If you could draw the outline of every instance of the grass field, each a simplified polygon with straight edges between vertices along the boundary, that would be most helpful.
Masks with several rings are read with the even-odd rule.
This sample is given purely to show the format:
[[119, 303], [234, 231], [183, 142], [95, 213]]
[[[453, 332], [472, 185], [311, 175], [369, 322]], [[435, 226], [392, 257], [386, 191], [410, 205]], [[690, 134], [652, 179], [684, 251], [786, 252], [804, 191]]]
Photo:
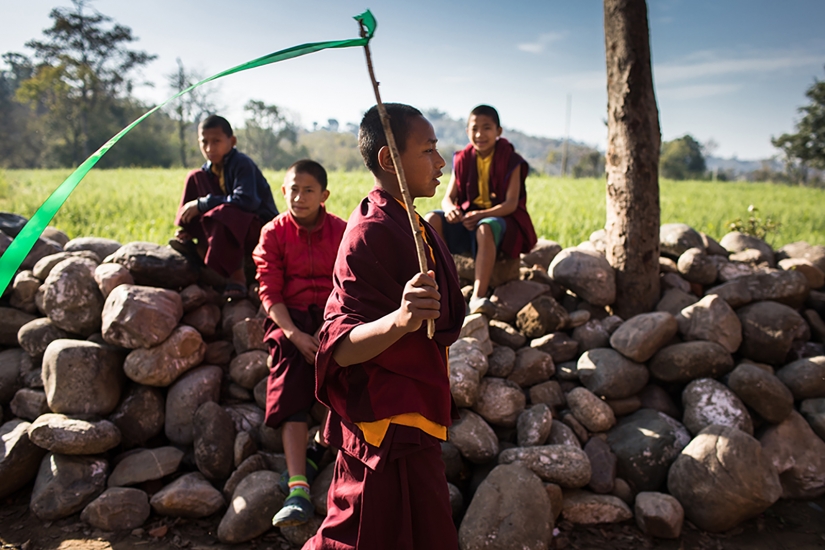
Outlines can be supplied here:
[[[165, 243], [175, 232], [172, 223], [179, 200], [186, 169], [130, 169], [100, 170], [94, 169], [83, 180], [52, 223], [71, 236], [100, 236], [127, 242], [136, 240]], [[825, 190], [756, 183], [677, 182], [665, 180], [660, 183], [662, 223], [679, 222], [685, 223], [718, 239], [728, 231], [726, 223], [738, 217], [746, 218], [748, 205], [754, 204], [762, 217], [768, 216], [781, 223], [780, 229], [767, 237], [774, 247], [800, 240], [825, 246]], [[528, 207], [539, 235], [557, 241], [564, 246], [572, 246], [588, 238], [591, 232], [603, 227], [605, 212], [605, 192], [603, 179], [574, 179], [531, 176], [528, 180]], [[70, 174], [71, 170], [0, 170], [0, 211], [13, 212], [29, 217], [49, 194]], [[367, 172], [330, 173], [330, 191], [329, 210], [345, 218], [373, 185]], [[284, 172], [265, 171], [265, 175], [272, 186], [278, 207], [283, 212], [285, 205], [279, 188]], [[419, 212], [425, 212], [439, 206], [442, 193], [447, 181], [446, 175], [436, 197], [417, 201]]]

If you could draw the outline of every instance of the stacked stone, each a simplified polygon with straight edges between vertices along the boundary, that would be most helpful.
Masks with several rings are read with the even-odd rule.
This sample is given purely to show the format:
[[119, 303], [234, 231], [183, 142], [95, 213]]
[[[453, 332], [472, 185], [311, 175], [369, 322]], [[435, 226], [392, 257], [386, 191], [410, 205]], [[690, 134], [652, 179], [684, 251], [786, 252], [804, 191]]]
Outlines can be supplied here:
[[[545, 239], [519, 261], [499, 262], [493, 280], [494, 316], [468, 315], [459, 340], [450, 348], [450, 383], [460, 414], [441, 449], [462, 548], [548, 548], [558, 517], [576, 525], [634, 520], [651, 537], [678, 537], [685, 517], [704, 530], [724, 531], [762, 511], [779, 498], [811, 498], [825, 493], [825, 275], [825, 247], [794, 243], [774, 252], [765, 242], [734, 232], [718, 242], [679, 223], [661, 226], [661, 299], [654, 311], [625, 320], [611, 314], [616, 278], [605, 258], [602, 234], [569, 250]], [[262, 340], [264, 319], [255, 296], [225, 304], [176, 251], [150, 243], [120, 243], [98, 238], [72, 239], [50, 227], [28, 258], [0, 303], [0, 403], [6, 422], [0, 426], [0, 499], [34, 480], [30, 510], [45, 521], [80, 513], [81, 519], [103, 530], [135, 529], [152, 515], [220, 518], [216, 536], [226, 544], [246, 541], [265, 533], [283, 498], [276, 485], [285, 466], [279, 432], [263, 425], [267, 355]], [[296, 546], [312, 535], [324, 517], [332, 467], [326, 464], [311, 487], [317, 516], [305, 526], [281, 529], [283, 535]], [[26, 220], [0, 214], [0, 253]], [[472, 279], [472, 260], [456, 256], [460, 276]]]
[[[520, 273], [512, 263], [497, 263], [497, 284], [491, 299], [497, 307], [492, 317], [468, 316], [460, 339], [450, 350], [451, 385], [462, 418], [450, 428], [450, 441], [443, 444], [448, 481], [468, 505], [458, 530], [462, 549], [526, 547], [547, 549], [558, 516], [575, 525], [635, 520], [641, 530], [654, 537], [678, 538], [685, 517], [705, 531], [725, 531], [762, 512], [780, 498], [810, 498], [825, 494], [825, 323], [825, 247], [799, 242], [774, 251], [762, 239], [731, 232], [719, 242], [683, 224], [665, 224], [660, 231], [661, 299], [653, 311], [624, 320], [610, 314], [615, 295], [615, 275], [604, 255], [604, 234], [600, 230], [579, 246], [563, 250], [554, 242], [541, 240], [532, 253], [522, 257]], [[457, 258], [461, 277], [472, 280], [472, 260]]]

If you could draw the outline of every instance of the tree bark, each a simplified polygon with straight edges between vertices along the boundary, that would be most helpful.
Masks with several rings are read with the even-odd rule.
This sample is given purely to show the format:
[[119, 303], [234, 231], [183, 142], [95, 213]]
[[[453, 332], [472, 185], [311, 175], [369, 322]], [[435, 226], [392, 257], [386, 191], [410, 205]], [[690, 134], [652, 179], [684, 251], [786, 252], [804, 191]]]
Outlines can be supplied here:
[[658, 168], [661, 138], [651, 68], [646, 0], [604, 0], [608, 106], [608, 141], [606, 157], [607, 185], [606, 232], [608, 261], [616, 271], [617, 297], [613, 307], [615, 313], [626, 319], [640, 313], [651, 311], [659, 299], [659, 235], [660, 213], [658, 178]]

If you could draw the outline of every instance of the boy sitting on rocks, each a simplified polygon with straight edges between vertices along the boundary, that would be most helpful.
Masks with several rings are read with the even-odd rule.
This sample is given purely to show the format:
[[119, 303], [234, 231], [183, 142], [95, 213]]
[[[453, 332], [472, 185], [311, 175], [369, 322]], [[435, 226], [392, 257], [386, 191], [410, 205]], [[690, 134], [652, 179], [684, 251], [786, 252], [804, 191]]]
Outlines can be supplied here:
[[191, 171], [187, 176], [175, 223], [179, 227], [174, 238], [169, 242], [170, 246], [198, 265], [202, 263], [227, 279], [223, 296], [239, 300], [247, 295], [246, 279], [243, 268], [244, 259], [256, 245], [262, 226], [278, 214], [269, 185], [259, 169], [251, 159], [235, 149], [237, 140], [228, 121], [219, 115], [210, 115], [199, 125], [200, 149], [207, 162], [198, 170]]

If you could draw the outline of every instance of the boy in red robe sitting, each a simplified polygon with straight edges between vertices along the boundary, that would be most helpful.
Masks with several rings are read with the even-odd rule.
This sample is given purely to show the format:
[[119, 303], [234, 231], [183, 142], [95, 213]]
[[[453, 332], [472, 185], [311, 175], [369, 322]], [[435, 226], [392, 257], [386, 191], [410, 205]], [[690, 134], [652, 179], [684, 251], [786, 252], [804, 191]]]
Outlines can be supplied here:
[[529, 252], [538, 240], [526, 206], [526, 191], [525, 180], [530, 167], [508, 141], [501, 137], [502, 130], [497, 110], [487, 105], [480, 105], [472, 110], [468, 120], [467, 133], [470, 144], [462, 150], [455, 153], [453, 161], [453, 172], [442, 203], [442, 209], [428, 213], [425, 218], [446, 241], [452, 253], [471, 253], [475, 259], [474, 285], [469, 305], [469, 313], [483, 313], [491, 317], [496, 308], [487, 297], [490, 280], [498, 253], [509, 258], [518, 258], [521, 253]]
[[[328, 495], [328, 514], [316, 535], [305, 544], [304, 549], [387, 549], [456, 550], [457, 544], [440, 446], [457, 411], [451, 397], [446, 352], [459, 335], [464, 315], [464, 305], [450, 251], [430, 226], [419, 218], [428, 248], [428, 272], [420, 274], [413, 236], [378, 111], [374, 106], [364, 115], [359, 132], [359, 147], [376, 186], [352, 213], [335, 263], [333, 291], [327, 303], [316, 362], [316, 397], [332, 410], [324, 433], [328, 443], [340, 449]], [[434, 129], [418, 110], [403, 104], [386, 104], [412, 198], [434, 196], [445, 161], [437, 152]], [[435, 337], [427, 339], [426, 321], [435, 319]]]
[[326, 211], [324, 205], [330, 193], [327, 187], [327, 173], [319, 163], [311, 160], [299, 160], [288, 169], [281, 189], [287, 204], [287, 212], [276, 217], [262, 228], [258, 245], [253, 252], [262, 305], [267, 314], [265, 340], [269, 345], [272, 363], [267, 385], [265, 424], [273, 429], [283, 426], [282, 437], [288, 470], [282, 474], [282, 488], [288, 495], [282, 508], [273, 518], [273, 525], [281, 527], [305, 523], [315, 514], [308, 491], [326, 447], [318, 437], [307, 446], [309, 412], [315, 402], [315, 354], [318, 349], [317, 333], [323, 318], [323, 308], [331, 292], [333, 267], [346, 225], [344, 220]]
[[204, 264], [226, 279], [224, 297], [238, 299], [247, 295], [246, 279], [243, 268], [244, 259], [256, 245], [262, 225], [278, 214], [269, 185], [259, 169], [249, 157], [237, 151], [235, 147], [237, 140], [228, 121], [217, 115], [210, 115], [199, 126], [200, 149], [207, 162], [198, 170], [191, 171], [187, 176], [175, 223], [179, 228], [168, 244], [197, 265]]

